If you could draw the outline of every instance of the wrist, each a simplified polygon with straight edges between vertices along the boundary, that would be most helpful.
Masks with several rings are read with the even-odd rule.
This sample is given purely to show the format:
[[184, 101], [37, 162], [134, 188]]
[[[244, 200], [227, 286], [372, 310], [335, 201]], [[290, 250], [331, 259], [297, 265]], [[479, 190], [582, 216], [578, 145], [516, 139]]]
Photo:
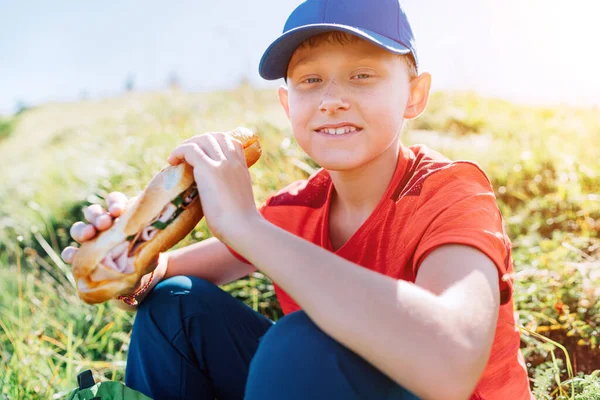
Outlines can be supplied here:
[[159, 253], [159, 257], [158, 261], [157, 266], [154, 271], [154, 278], [150, 288], [153, 288], [157, 284], [165, 277], [167, 269], [170, 256], [168, 252]]
[[271, 224], [260, 214], [258, 212], [256, 218], [250, 218], [244, 221], [244, 223], [238, 225], [237, 229], [233, 230], [231, 234], [224, 243], [244, 257], [249, 260], [249, 257], [253, 251], [260, 247], [262, 238], [262, 233], [266, 227]]
[[219, 238], [221, 241], [233, 248], [242, 244], [249, 239], [258, 228], [261, 223], [265, 221], [262, 215], [255, 209], [255, 212], [248, 214], [243, 217], [237, 218], [230, 224], [230, 228], [225, 231], [229, 233], [225, 237]]
[[129, 295], [118, 296], [117, 299], [120, 300], [129, 307], [136, 307], [160, 281], [164, 278], [168, 264], [169, 256], [165, 253], [160, 253], [158, 259], [157, 265], [153, 271], [143, 276], [140, 280], [138, 284]]

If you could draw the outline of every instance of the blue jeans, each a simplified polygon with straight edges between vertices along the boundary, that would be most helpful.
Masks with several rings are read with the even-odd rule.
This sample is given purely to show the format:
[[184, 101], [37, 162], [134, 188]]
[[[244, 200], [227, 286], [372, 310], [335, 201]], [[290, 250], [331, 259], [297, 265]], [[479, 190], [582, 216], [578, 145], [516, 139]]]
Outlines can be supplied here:
[[208, 281], [192, 277], [178, 276], [160, 282], [139, 307], [133, 327], [127, 362], [125, 384], [155, 399], [250, 399], [255, 400], [292, 399], [371, 399], [418, 400], [415, 396], [394, 382], [362, 358], [327, 335], [313, 323], [304, 311], [290, 313], [275, 323]]

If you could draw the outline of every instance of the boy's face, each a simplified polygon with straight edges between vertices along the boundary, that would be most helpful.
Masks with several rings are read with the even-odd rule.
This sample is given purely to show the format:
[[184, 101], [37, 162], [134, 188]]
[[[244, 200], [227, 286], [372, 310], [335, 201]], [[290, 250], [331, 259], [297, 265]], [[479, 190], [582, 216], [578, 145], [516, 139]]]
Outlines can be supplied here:
[[[297, 49], [290, 60], [287, 80], [288, 88], [283, 87], [279, 89], [280, 101], [290, 120], [294, 134], [300, 146], [322, 167], [329, 170], [350, 170], [365, 164], [377, 157], [397, 143], [404, 118], [416, 117], [422, 111], [409, 104], [413, 88], [404, 62], [399, 56], [361, 39], [347, 44], [323, 42], [315, 47]], [[332, 134], [329, 129], [344, 128], [344, 134]], [[335, 126], [325, 130], [320, 128], [327, 125]], [[429, 87], [427, 82], [426, 89], [428, 95]]]

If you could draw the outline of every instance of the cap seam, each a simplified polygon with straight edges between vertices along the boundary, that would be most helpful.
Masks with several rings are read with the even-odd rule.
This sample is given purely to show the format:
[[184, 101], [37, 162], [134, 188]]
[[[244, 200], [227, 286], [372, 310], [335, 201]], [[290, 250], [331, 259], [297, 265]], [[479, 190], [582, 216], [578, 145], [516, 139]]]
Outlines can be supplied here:
[[325, 4], [323, 14], [321, 20], [322, 23], [325, 23], [325, 19], [327, 14], [328, 0], [325, 0]]

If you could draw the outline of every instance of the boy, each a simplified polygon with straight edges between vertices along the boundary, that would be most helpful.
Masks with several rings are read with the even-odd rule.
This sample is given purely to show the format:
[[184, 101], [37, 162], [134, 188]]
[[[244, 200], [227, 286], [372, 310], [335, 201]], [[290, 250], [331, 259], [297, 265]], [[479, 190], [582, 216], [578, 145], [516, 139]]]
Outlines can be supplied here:
[[[139, 294], [140, 305], [133, 328], [126, 372], [126, 384], [155, 398], [284, 399], [532, 399], [513, 315], [510, 242], [504, 231], [491, 184], [475, 163], [453, 162], [424, 146], [405, 147], [398, 139], [405, 120], [418, 117], [427, 106], [431, 77], [426, 73], [418, 74], [418, 61], [412, 29], [398, 0], [307, 0], [288, 17], [283, 34], [265, 51], [259, 70], [264, 79], [285, 78], [287, 86], [279, 88], [279, 99], [299, 144], [322, 168], [317, 173], [276, 193], [257, 212], [241, 146], [222, 132], [195, 136], [176, 148], [167, 160], [173, 165], [186, 161], [193, 167], [208, 226], [215, 238], [161, 255], [149, 292]], [[258, 269], [272, 279], [285, 316], [275, 324], [216, 287]], [[79, 222], [72, 227], [72, 237], [81, 242], [108, 228], [123, 209], [124, 195], [115, 192], [108, 197], [109, 215], [96, 205], [84, 210], [90, 226]], [[73, 248], [62, 254], [70, 262]]]

